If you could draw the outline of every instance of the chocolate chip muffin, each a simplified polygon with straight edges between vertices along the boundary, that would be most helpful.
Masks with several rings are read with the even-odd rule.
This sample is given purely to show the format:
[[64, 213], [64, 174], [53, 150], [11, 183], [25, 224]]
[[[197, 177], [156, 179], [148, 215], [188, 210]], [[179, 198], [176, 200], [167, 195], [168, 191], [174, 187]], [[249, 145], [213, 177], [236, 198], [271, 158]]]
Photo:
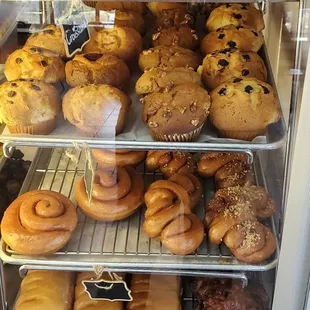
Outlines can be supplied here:
[[257, 9], [252, 5], [232, 3], [233, 4], [224, 4], [214, 9], [210, 15], [206, 23], [206, 27], [209, 32], [214, 31], [227, 25], [231, 25], [240, 26], [246, 25], [253, 29], [254, 31], [258, 32], [264, 29], [265, 25], [264, 24], [263, 15], [261, 11]]
[[183, 8], [179, 8], [162, 10], [156, 21], [156, 23], [157, 27], [168, 28], [168, 27], [172, 27], [174, 26], [179, 27], [183, 25], [187, 25], [191, 27], [195, 26], [194, 25], [194, 19], [192, 15], [188, 13], [185, 7]]
[[25, 45], [35, 46], [49, 50], [61, 56], [62, 57], [66, 57], [66, 53], [64, 43], [62, 37], [62, 32], [60, 27], [53, 25], [48, 25], [38, 32], [31, 35], [26, 42]]
[[178, 27], [175, 26], [167, 28], [159, 28], [156, 33], [153, 34], [152, 39], [152, 43], [154, 47], [159, 46], [177, 46], [193, 50], [196, 50], [199, 44], [198, 37], [195, 30], [186, 25]]
[[15, 81], [3, 83], [0, 87], [0, 121], [6, 124], [11, 133], [20, 133], [38, 135], [44, 135], [50, 133], [55, 128], [56, 122], [56, 115], [61, 112], [61, 99], [55, 87], [45, 82], [34, 80], [25, 80], [21, 79]]
[[191, 50], [175, 46], [168, 47], [166, 46], [159, 46], [154, 48], [149, 49], [142, 52], [139, 57], [139, 67], [144, 71], [149, 70], [153, 68], [157, 68], [170, 69], [181, 67], [187, 67], [192, 68], [196, 70], [201, 62], [201, 59], [199, 55]]
[[211, 53], [215, 51], [222, 50], [228, 48], [235, 48], [245, 52], [251, 51], [256, 52], [260, 49], [264, 41], [261, 33], [254, 30], [245, 25], [241, 26], [228, 25], [221, 28], [217, 30], [212, 32], [205, 36], [201, 43], [201, 50], [204, 55]]
[[25, 46], [21, 49], [18, 49], [11, 53], [7, 59], [5, 63], [5, 69], [4, 73], [8, 81], [10, 81], [22, 78], [25, 79], [35, 79], [44, 81], [48, 83], [55, 83], [62, 80], [65, 80], [65, 65], [61, 58], [56, 54], [48, 50], [42, 48], [31, 46]]
[[224, 137], [245, 140], [252, 140], [257, 136], [264, 135], [268, 125], [275, 123], [280, 119], [281, 113], [274, 91], [270, 85], [255, 78], [236, 78], [221, 84], [211, 92], [211, 98], [212, 104], [210, 110], [210, 120], [217, 130], [219, 135]]
[[172, 70], [168, 70], [159, 68], [154, 68], [148, 71], [144, 72], [144, 74], [140, 77], [136, 83], [136, 94], [143, 95], [148, 93], [157, 92], [162, 89], [169, 88], [175, 85], [187, 83], [193, 83], [201, 86], [201, 79], [199, 74], [192, 69], [179, 67], [181, 68], [176, 68]]
[[162, 92], [151, 93], [144, 98], [143, 105], [143, 120], [150, 130], [150, 133], [154, 140], [163, 141], [193, 141], [197, 139], [206, 120], [209, 113], [210, 103], [210, 99], [207, 91], [198, 85], [190, 83], [177, 85]]
[[87, 54], [81, 55], [76, 55], [71, 61], [67, 62], [65, 67], [67, 83], [72, 87], [78, 86], [79, 85], [95, 83], [96, 84], [106, 84], [114, 86], [120, 88], [124, 87], [127, 83], [130, 77], [130, 72], [125, 62], [117, 57], [112, 55], [106, 55], [99, 53], [91, 53]]
[[257, 53], [253, 52], [241, 52], [235, 49], [226, 49], [221, 51], [220, 51], [209, 54], [207, 54], [203, 61], [203, 63], [199, 70], [201, 73], [202, 81], [209, 89], [213, 89], [222, 83], [234, 77], [254, 77], [262, 81], [266, 81], [267, 75], [267, 71], [263, 61]]
[[147, 4], [146, 4], [151, 13], [157, 17], [159, 17], [162, 13], [164, 10], [173, 9], [183, 9], [187, 7], [184, 4], [175, 2], [147, 2]]

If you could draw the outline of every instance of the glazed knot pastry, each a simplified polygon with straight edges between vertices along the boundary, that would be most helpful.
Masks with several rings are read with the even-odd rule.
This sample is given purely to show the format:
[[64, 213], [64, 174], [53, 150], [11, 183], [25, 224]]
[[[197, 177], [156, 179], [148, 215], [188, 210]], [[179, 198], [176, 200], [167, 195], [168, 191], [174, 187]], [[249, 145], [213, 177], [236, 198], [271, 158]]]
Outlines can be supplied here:
[[227, 25], [232, 25], [239, 26], [246, 25], [250, 27], [254, 30], [258, 32], [263, 30], [265, 26], [263, 18], [263, 13], [252, 5], [232, 3], [233, 4], [224, 4], [214, 9], [211, 13], [206, 23], [206, 27], [209, 32], [214, 31]]
[[187, 25], [193, 28], [194, 24], [194, 19], [192, 15], [188, 13], [184, 6], [183, 8], [175, 8], [162, 10], [156, 21], [157, 28], [158, 27], [167, 28], [175, 26], [177, 27], [181, 27], [183, 25]]
[[135, 166], [142, 162], [145, 159], [146, 153], [145, 151], [133, 151], [114, 149], [116, 150], [109, 150], [93, 149], [92, 154], [95, 159], [99, 165], [104, 166], [108, 166], [112, 167], [119, 166]]
[[91, 197], [90, 202], [86, 190], [84, 176], [79, 180], [75, 188], [75, 198], [78, 205], [86, 215], [97, 220], [108, 221], [114, 221], [124, 219], [136, 212], [143, 202], [144, 184], [142, 176], [133, 169], [129, 167], [115, 167], [111, 168], [103, 168], [96, 170], [94, 180], [92, 187]]
[[199, 69], [203, 83], [210, 89], [214, 89], [219, 85], [233, 78], [253, 77], [259, 79], [257, 80], [266, 81], [267, 75], [267, 71], [263, 61], [257, 53], [253, 52], [242, 52], [238, 50], [234, 49], [225, 49], [220, 51], [214, 52], [210, 54], [207, 54], [203, 61], [202, 65]]
[[159, 46], [176, 46], [192, 50], [196, 50], [199, 45], [198, 37], [195, 30], [186, 25], [178, 27], [175, 26], [167, 28], [159, 28], [156, 33], [153, 34], [152, 39], [153, 45], [154, 47]]
[[39, 190], [35, 190], [26, 193], [18, 197], [7, 209], [4, 214], [1, 224], [1, 233], [4, 240], [11, 249], [21, 254], [34, 255], [53, 253], [62, 248], [69, 240], [73, 231], [77, 225], [77, 218], [76, 209], [72, 202], [66, 197], [58, 193], [51, 191]]
[[11, 134], [12, 133], [21, 133], [37, 135], [46, 135], [53, 131], [56, 125], [56, 117], [61, 111], [61, 99], [55, 87], [42, 81], [20, 79], [10, 82], [3, 83], [0, 87], [0, 121], [6, 124]]
[[154, 171], [159, 169], [162, 174], [167, 178], [169, 178], [175, 174], [180, 173], [186, 173], [191, 174], [195, 172], [195, 161], [190, 153], [182, 152], [157, 151], [148, 151], [146, 159], [146, 164], [147, 168]]
[[66, 80], [69, 85], [73, 87], [85, 84], [107, 84], [119, 88], [123, 88], [128, 82], [130, 78], [130, 72], [125, 62], [115, 56], [111, 55], [105, 55], [101, 53], [89, 53], [91, 54], [77, 55], [70, 61], [66, 63], [65, 71], [66, 73]]
[[264, 41], [262, 34], [245, 25], [241, 26], [227, 25], [215, 31], [210, 32], [201, 42], [201, 50], [204, 55], [217, 51], [227, 49], [232, 49], [236, 48], [242, 52], [250, 52], [248, 51], [256, 52], [260, 49]]
[[217, 130], [218, 134], [223, 137], [250, 141], [259, 136], [264, 135], [268, 125], [275, 123], [280, 119], [281, 114], [273, 88], [268, 84], [253, 78], [236, 78], [220, 85], [211, 92], [211, 98], [212, 104], [210, 110], [210, 120]]
[[201, 77], [197, 72], [190, 68], [183, 68], [181, 67], [170, 70], [158, 68], [154, 68], [147, 71], [137, 80], [135, 88], [137, 94], [142, 95], [149, 94], [147, 93], [157, 92], [164, 89], [177, 85], [187, 83], [192, 83], [201, 86]]
[[161, 141], [192, 141], [197, 140], [209, 113], [210, 101], [208, 93], [205, 89], [195, 84], [189, 83], [177, 85], [163, 92], [151, 93], [143, 98], [143, 120], [150, 130], [150, 133], [154, 140]]
[[5, 63], [5, 69], [4, 73], [8, 81], [16, 80], [21, 78], [26, 79], [35, 79], [44, 81], [48, 83], [55, 83], [59, 81], [65, 80], [65, 65], [61, 58], [56, 54], [48, 50], [37, 47], [31, 46], [26, 46], [21, 49], [18, 49], [9, 55]]
[[117, 27], [111, 28], [102, 29], [95, 33], [89, 42], [85, 46], [83, 50], [84, 53], [97, 53], [110, 54], [118, 57], [122, 59], [127, 62], [129, 62], [136, 58], [142, 50], [142, 42], [140, 34], [134, 29], [129, 27]]
[[27, 46], [33, 46], [49, 50], [64, 58], [66, 57], [66, 53], [64, 43], [62, 36], [62, 32], [60, 27], [58, 26], [52, 25], [48, 25], [38, 32], [31, 35], [27, 40], [25, 44]]
[[142, 51], [139, 57], [139, 66], [143, 72], [154, 68], [161, 68], [167, 70], [169, 70], [180, 67], [189, 68], [196, 70], [201, 62], [200, 56], [196, 53], [188, 49], [183, 48], [175, 46], [157, 46], [157, 47]]
[[143, 226], [144, 232], [151, 238], [160, 237], [162, 243], [168, 250], [174, 254], [183, 255], [189, 254], [199, 247], [203, 239], [204, 234], [202, 224], [197, 216], [191, 213], [191, 209], [198, 203], [202, 195], [202, 188], [200, 182], [195, 176], [188, 174], [181, 174], [179, 173], [167, 180], [159, 180], [151, 184], [145, 195], [145, 202], [147, 209], [145, 215], [145, 220]]

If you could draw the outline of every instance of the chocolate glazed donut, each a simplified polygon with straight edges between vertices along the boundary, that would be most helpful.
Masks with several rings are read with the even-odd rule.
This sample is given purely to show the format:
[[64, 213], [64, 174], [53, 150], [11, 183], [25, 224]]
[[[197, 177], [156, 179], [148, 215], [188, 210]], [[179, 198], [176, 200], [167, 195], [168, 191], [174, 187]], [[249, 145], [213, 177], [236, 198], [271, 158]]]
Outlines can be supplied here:
[[84, 177], [81, 178], [78, 182], [75, 189], [75, 198], [79, 206], [86, 215], [97, 220], [108, 221], [112, 221], [125, 219], [135, 212], [143, 203], [144, 185], [142, 176], [133, 169], [129, 167], [119, 167], [115, 168], [111, 168], [99, 169], [95, 172], [95, 176], [93, 185], [91, 201], [89, 203], [86, 191]]
[[61, 194], [51, 191], [41, 190], [36, 190], [24, 194], [18, 197], [8, 208], [5, 212], [1, 224], [1, 233], [5, 242], [14, 250], [22, 254], [47, 254], [52, 253], [60, 249], [67, 243], [71, 236], [72, 231], [76, 228], [77, 222], [76, 208], [70, 200]]

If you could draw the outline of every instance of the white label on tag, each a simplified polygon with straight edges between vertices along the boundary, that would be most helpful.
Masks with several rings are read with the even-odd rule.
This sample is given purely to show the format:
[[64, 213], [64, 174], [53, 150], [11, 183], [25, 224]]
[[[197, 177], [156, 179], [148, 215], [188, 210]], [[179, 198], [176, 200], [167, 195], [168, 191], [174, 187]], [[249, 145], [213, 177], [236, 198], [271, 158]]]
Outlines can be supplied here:
[[102, 25], [103, 23], [104, 28], [113, 28], [115, 23], [115, 10], [108, 11], [100, 10], [100, 14], [99, 16], [100, 20], [99, 20]]

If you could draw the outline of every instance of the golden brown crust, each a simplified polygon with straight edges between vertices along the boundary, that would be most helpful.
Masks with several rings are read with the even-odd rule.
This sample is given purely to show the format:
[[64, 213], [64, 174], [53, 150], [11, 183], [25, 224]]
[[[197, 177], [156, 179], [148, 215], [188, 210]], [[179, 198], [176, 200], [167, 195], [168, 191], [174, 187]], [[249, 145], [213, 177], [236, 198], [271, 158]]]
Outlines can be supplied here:
[[168, 27], [172, 27], [174, 26], [179, 27], [183, 25], [187, 25], [191, 27], [195, 26], [194, 25], [194, 19], [192, 15], [188, 13], [185, 7], [183, 8], [178, 8], [168, 9], [162, 10], [156, 21], [156, 23], [157, 27], [168, 28]]
[[195, 30], [186, 25], [183, 25], [179, 27], [159, 28], [156, 33], [153, 34], [152, 39], [152, 43], [154, 47], [159, 46], [177, 46], [193, 50], [196, 50], [199, 44], [198, 37]]
[[130, 77], [130, 72], [125, 62], [115, 56], [111, 55], [106, 55], [99, 53], [91, 53], [89, 54], [77, 55], [70, 61], [66, 63], [65, 72], [66, 70], [66, 80], [69, 85], [73, 87], [85, 84], [107, 84], [115, 87], [122, 88], [128, 81]]
[[193, 68], [195, 71], [201, 62], [200, 56], [196, 53], [188, 49], [183, 48], [175, 46], [168, 47], [166, 46], [160, 46], [153, 48], [149, 49], [142, 52], [139, 57], [139, 65], [141, 70], [145, 71], [150, 69], [155, 68], [171, 69], [181, 67], [186, 67]]
[[224, 49], [226, 50], [216, 52], [209, 54], [204, 58], [203, 63], [201, 67], [201, 77], [203, 82], [209, 89], [213, 89], [222, 83], [227, 81], [235, 77], [239, 78], [248, 77], [253, 77], [259, 79], [257, 80], [266, 81], [267, 75], [267, 71], [264, 62], [258, 54], [254, 52], [240, 52], [239, 50], [229, 49]]
[[157, 92], [168, 87], [181, 84], [187, 83], [191, 83], [196, 84], [200, 86], [201, 84], [201, 79], [199, 74], [192, 69], [179, 67], [181, 68], [176, 68], [171, 70], [167, 70], [159, 68], [155, 68], [147, 71], [137, 80], [135, 90], [136, 88], [136, 93], [140, 95], [144, 95], [150, 93]]
[[142, 42], [140, 34], [134, 29], [129, 27], [119, 27], [115, 27], [110, 29], [102, 29], [94, 33], [92, 38], [85, 46], [83, 50], [84, 53], [90, 53], [94, 52], [96, 53], [111, 54], [116, 56], [128, 62], [132, 60], [137, 57], [142, 50]]
[[97, 220], [110, 221], [114, 221], [124, 219], [136, 212], [143, 202], [144, 184], [142, 176], [132, 168], [128, 167], [109, 168], [104, 168], [96, 170], [93, 186], [91, 202], [90, 203], [86, 192], [84, 176], [80, 179], [75, 188], [75, 198], [79, 206], [86, 215]]
[[21, 78], [26, 79], [35, 79], [44, 81], [48, 83], [55, 83], [62, 80], [65, 80], [65, 65], [61, 58], [56, 54], [48, 50], [36, 47], [30, 46], [26, 46], [21, 49], [18, 49], [9, 55], [5, 63], [5, 69], [4, 73], [8, 81], [16, 80]]
[[155, 138], [159, 135], [180, 135], [189, 133], [202, 127], [206, 120], [209, 112], [210, 102], [208, 92], [198, 85], [186, 83], [178, 85], [164, 92], [160, 92], [149, 94], [144, 98], [143, 117], [144, 121], [150, 129], [151, 133]]
[[59, 26], [52, 25], [48, 25], [38, 32], [31, 35], [28, 39], [25, 44], [27, 46], [33, 46], [46, 49], [51, 51], [57, 54], [62, 57], [66, 57], [66, 53], [64, 43], [62, 38], [62, 34], [61, 30]]
[[131, 99], [120, 90], [111, 86], [102, 84], [102, 85], [91, 84], [87, 85], [81, 85], [69, 90], [65, 95], [63, 99], [63, 110], [64, 116], [68, 121], [81, 130], [88, 134], [94, 135], [101, 131], [105, 130], [117, 135], [123, 130], [126, 115], [131, 105]]
[[[245, 79], [236, 78], [220, 85], [211, 92], [211, 98], [212, 104], [210, 110], [210, 120], [217, 129], [225, 133], [226, 137], [236, 138], [235, 133], [240, 133], [240, 139], [251, 140], [258, 135], [257, 132], [264, 131], [269, 124], [276, 123], [280, 117], [280, 111], [274, 91], [270, 85], [254, 78], [243, 78]], [[243, 136], [243, 132], [248, 134]]]
[[163, 10], [176, 9], [185, 9], [185, 5], [181, 3], [173, 2], [147, 2], [147, 6], [148, 8], [152, 13], [154, 15], [159, 18], [161, 14], [162, 14]]
[[12, 249], [22, 254], [36, 255], [54, 253], [65, 245], [71, 237], [71, 234], [76, 227], [77, 223], [77, 218], [76, 209], [72, 202], [67, 197], [53, 191], [35, 190], [26, 193], [20, 196], [14, 201], [10, 205], [5, 212], [1, 224], [1, 233], [4, 240]]
[[61, 310], [71, 310], [74, 297], [74, 273], [61, 271], [42, 271], [36, 270], [34, 271], [29, 271], [24, 279], [23, 279], [17, 300], [14, 309], [17, 310], [22, 310], [41, 309], [52, 310], [56, 309]]
[[49, 84], [41, 81], [31, 80], [18, 80], [4, 83], [0, 86], [0, 99], [1, 103], [0, 108], [0, 117], [1, 121], [9, 126], [14, 126], [19, 125], [24, 126], [28, 126], [54, 119], [61, 110], [61, 100], [56, 88]]
[[142, 14], [146, 13], [147, 9], [144, 3], [143, 2], [123, 1], [107, 1], [109, 2], [98, 1], [96, 7], [99, 10], [107, 10], [105, 11], [114, 10], [133, 11]]
[[204, 38], [201, 42], [201, 50], [204, 55], [217, 51], [222, 50], [229, 48], [235, 48], [243, 52], [251, 51], [256, 52], [260, 49], [264, 41], [263, 37], [261, 32], [257, 32], [247, 26], [239, 26], [229, 25], [221, 28], [208, 34]]
[[233, 4], [224, 4], [214, 9], [211, 13], [206, 23], [206, 27], [209, 32], [214, 31], [227, 25], [232, 25], [239, 26], [246, 25], [250, 27], [256, 31], [262, 31], [265, 27], [262, 12], [253, 6], [249, 6], [245, 4], [239, 4], [235, 3]]

